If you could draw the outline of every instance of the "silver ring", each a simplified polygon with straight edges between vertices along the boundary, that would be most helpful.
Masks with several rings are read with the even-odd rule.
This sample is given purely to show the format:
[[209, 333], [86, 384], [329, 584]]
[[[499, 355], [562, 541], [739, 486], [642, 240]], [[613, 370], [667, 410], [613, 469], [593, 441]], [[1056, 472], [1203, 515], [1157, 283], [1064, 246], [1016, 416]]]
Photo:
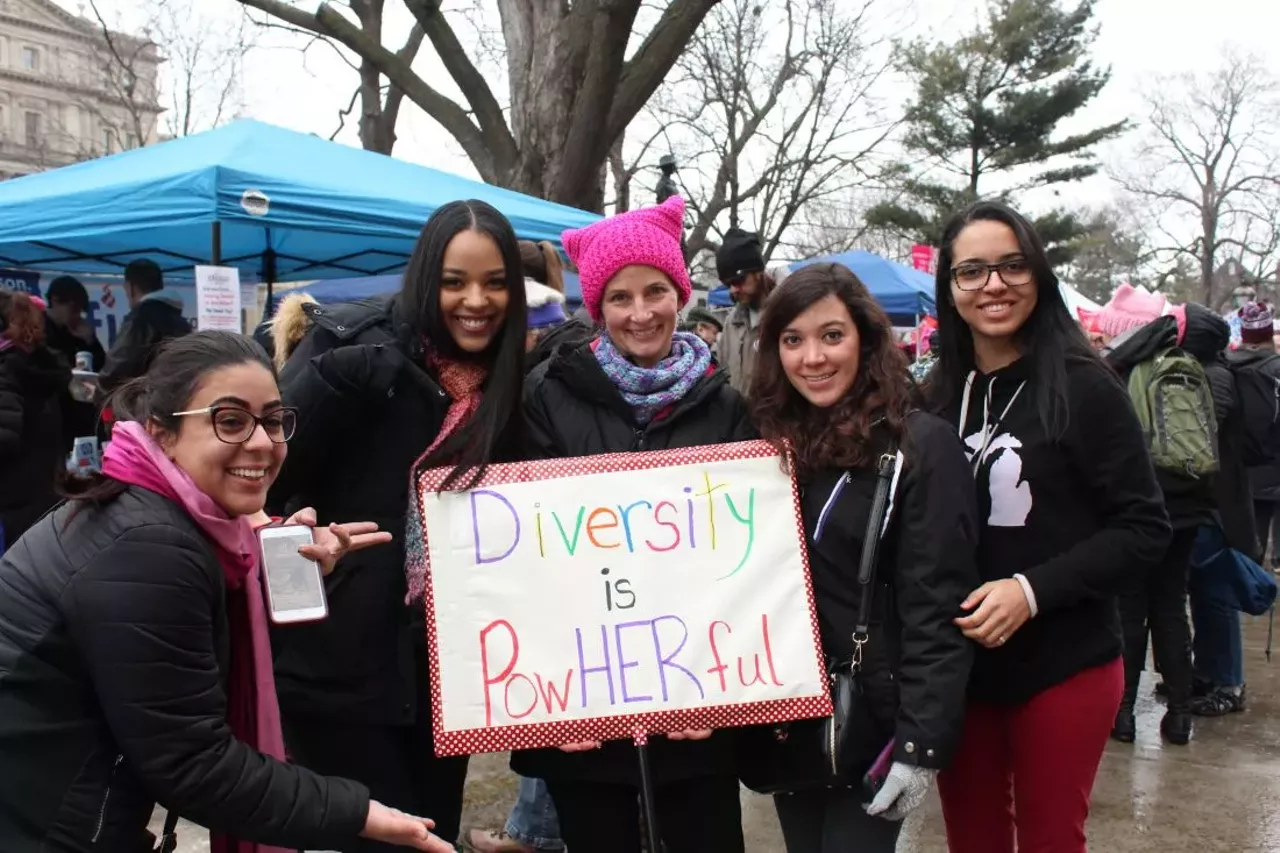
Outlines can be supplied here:
[[1004, 636], [1000, 636], [997, 640], [997, 644], [999, 645], [1003, 645], [1006, 641], [1006, 637]]

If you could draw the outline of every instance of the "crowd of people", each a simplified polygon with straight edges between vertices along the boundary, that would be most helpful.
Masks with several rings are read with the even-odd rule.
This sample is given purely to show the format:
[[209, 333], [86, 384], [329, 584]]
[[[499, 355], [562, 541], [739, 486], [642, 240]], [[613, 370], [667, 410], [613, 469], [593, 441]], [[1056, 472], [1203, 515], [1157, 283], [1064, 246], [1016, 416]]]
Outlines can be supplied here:
[[[952, 853], [1084, 852], [1092, 788], [1108, 737], [1133, 741], [1133, 706], [1150, 631], [1168, 705], [1162, 735], [1177, 745], [1192, 737], [1191, 716], [1244, 708], [1238, 588], [1221, 574], [1261, 558], [1280, 492], [1280, 461], [1251, 396], [1272, 374], [1271, 312], [1259, 304], [1242, 311], [1246, 349], [1229, 354], [1227, 323], [1199, 305], [1176, 307], [1123, 288], [1087, 331], [1068, 312], [1041, 238], [1026, 218], [1000, 202], [979, 202], [951, 219], [940, 248], [934, 354], [915, 380], [888, 318], [856, 275], [836, 264], [810, 264], [779, 282], [766, 271], [758, 236], [730, 229], [716, 259], [736, 306], [724, 318], [695, 305], [682, 243], [684, 203], [678, 196], [562, 235], [581, 284], [582, 306], [569, 315], [557, 248], [520, 241], [501, 212], [477, 200], [445, 204], [425, 223], [397, 293], [337, 306], [291, 296], [255, 337], [189, 330], [149, 261], [125, 270], [133, 312], [111, 353], [92, 352], [104, 395], [95, 406], [113, 426], [100, 473], [66, 477], [69, 362], [87, 347], [83, 287], [54, 281], [47, 306], [28, 294], [0, 294], [0, 517], [10, 537], [0, 565], [0, 831], [8, 851], [152, 850], [148, 823], [155, 804], [212, 829], [214, 850], [315, 849], [371, 852], [402, 844], [429, 851], [621, 853], [745, 853], [739, 790], [751, 743], [740, 730], [654, 732], [649, 758], [660, 838], [643, 838], [637, 756], [631, 741], [579, 742], [511, 754], [520, 792], [503, 829], [462, 831], [467, 758], [435, 755], [425, 609], [426, 563], [412, 483], [424, 468], [448, 467], [445, 488], [468, 489], [488, 464], [658, 450], [762, 439], [790, 454], [810, 561], [823, 654], [832, 673], [857, 671], [865, 702], [854, 741], [878, 747], [850, 757], [847, 780], [770, 785], [788, 853], [892, 853], [905, 818], [937, 784]], [[256, 532], [277, 523], [311, 525], [328, 599], [327, 619], [271, 627], [264, 610]], [[877, 554], [867, 612], [859, 596], [859, 554]], [[862, 775], [889, 742], [889, 765], [877, 789], [863, 790]], [[1195, 646], [1185, 608], [1191, 588]]]

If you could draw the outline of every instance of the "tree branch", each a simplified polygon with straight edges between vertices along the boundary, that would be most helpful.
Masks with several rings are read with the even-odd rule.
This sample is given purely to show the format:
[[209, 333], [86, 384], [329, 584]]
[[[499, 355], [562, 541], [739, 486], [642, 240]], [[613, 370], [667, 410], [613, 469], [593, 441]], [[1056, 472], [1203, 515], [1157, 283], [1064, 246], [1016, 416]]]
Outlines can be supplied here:
[[518, 148], [508, 126], [503, 110], [488, 84], [467, 54], [440, 8], [439, 0], [404, 0], [405, 4], [432, 43], [446, 69], [472, 108], [498, 169], [509, 172], [518, 156]]
[[707, 15], [719, 0], [672, 0], [631, 59], [625, 65], [604, 128], [610, 140], [620, 135], [657, 89]]

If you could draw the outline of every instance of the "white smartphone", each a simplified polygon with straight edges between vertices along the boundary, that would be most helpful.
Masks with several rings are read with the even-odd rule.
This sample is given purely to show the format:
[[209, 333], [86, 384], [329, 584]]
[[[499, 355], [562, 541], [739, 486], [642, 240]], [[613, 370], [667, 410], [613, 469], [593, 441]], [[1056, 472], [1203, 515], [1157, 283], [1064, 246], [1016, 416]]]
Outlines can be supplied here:
[[262, 572], [271, 622], [282, 625], [316, 621], [327, 618], [328, 612], [321, 571], [318, 564], [299, 553], [299, 548], [314, 541], [311, 527], [298, 525], [264, 528], [260, 534], [263, 555]]

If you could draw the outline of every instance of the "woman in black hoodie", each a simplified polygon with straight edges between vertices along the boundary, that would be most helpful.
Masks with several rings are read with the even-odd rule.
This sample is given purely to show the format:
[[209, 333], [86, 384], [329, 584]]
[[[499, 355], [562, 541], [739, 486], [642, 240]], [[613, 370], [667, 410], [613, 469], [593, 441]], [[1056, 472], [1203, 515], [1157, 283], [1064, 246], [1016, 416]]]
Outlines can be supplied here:
[[968, 596], [959, 625], [979, 647], [971, 679], [964, 737], [951, 767], [939, 779], [951, 853], [1011, 853], [1017, 849], [1083, 853], [1091, 788], [1124, 689], [1117, 598], [1163, 555], [1170, 539], [1169, 527], [1139, 423], [1116, 376], [1095, 355], [1068, 314], [1041, 240], [1025, 218], [1000, 202], [980, 202], [954, 217], [944, 232], [936, 282], [941, 348], [929, 390], [931, 401], [963, 438], [974, 468], [983, 527], [978, 553], [979, 574], [985, 582]]

